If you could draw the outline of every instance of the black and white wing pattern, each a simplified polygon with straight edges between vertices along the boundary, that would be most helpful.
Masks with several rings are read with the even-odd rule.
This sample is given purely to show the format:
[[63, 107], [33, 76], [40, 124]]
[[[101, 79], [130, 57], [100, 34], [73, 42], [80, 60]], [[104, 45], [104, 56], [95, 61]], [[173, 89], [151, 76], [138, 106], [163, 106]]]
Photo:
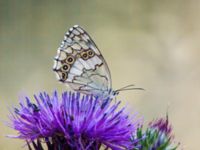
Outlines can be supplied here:
[[92, 94], [96, 96], [102, 96], [107, 97], [111, 88], [111, 78], [109, 69], [102, 55], [98, 49], [96, 45], [88, 34], [84, 29], [77, 25], [75, 25], [65, 34], [64, 39], [61, 44], [57, 51], [57, 54], [54, 61], [54, 65], [53, 69], [55, 72], [59, 81], [70, 86], [73, 90], [78, 91], [83, 93]]

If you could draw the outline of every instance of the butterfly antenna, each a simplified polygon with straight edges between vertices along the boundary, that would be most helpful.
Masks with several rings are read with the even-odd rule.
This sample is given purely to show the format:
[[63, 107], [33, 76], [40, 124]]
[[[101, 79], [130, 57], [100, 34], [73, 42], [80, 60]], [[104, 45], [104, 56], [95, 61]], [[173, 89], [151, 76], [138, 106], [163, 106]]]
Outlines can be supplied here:
[[119, 89], [116, 90], [116, 92], [124, 91], [133, 90], [145, 90], [143, 88], [139, 88], [133, 87], [136, 85], [132, 84], [129, 84], [131, 85], [128, 85]]
[[136, 86], [134, 84], [130, 84], [130, 85], [125, 86], [119, 89], [116, 90], [118, 91], [119, 90], [120, 91], [128, 88], [131, 87]]

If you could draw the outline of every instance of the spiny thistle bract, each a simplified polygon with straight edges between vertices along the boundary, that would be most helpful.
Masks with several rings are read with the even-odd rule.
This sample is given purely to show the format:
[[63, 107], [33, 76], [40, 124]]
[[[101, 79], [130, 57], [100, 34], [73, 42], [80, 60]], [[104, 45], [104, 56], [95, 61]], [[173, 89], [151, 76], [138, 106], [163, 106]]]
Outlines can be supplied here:
[[130, 139], [131, 135], [137, 133], [137, 126], [140, 121], [135, 113], [131, 120], [124, 111], [124, 108], [120, 109], [119, 108], [120, 101], [114, 103], [111, 99], [103, 100], [96, 98], [91, 95], [84, 95], [77, 92], [65, 92], [59, 97], [57, 92], [54, 92], [52, 96], [45, 93], [41, 93], [37, 96], [34, 96], [36, 102], [32, 102], [27, 96], [24, 100], [20, 100], [20, 108], [15, 108], [14, 112], [11, 113], [10, 118], [10, 126], [19, 132], [16, 137], [25, 140], [29, 149], [42, 150], [46, 147], [50, 150], [88, 150], [111, 149], [116, 150], [129, 149], [133, 149], [133, 144]]
[[179, 144], [179, 143], [177, 144], [173, 141], [174, 137], [172, 134], [172, 127], [168, 120], [168, 116], [167, 114], [166, 118], [161, 118], [153, 121], [149, 123], [148, 127], [147, 127], [146, 131], [143, 131], [143, 127], [142, 126], [138, 127], [136, 137], [133, 136], [133, 139], [140, 139], [142, 140], [138, 140], [138, 143], [134, 144], [139, 146], [139, 148], [135, 148], [132, 150], [176, 150]]

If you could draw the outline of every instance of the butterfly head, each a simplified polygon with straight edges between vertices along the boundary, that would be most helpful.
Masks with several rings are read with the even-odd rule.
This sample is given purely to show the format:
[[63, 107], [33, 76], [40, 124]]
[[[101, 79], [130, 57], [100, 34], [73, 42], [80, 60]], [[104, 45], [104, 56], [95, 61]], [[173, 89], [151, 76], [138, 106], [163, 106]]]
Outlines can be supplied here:
[[112, 92], [113, 96], [117, 96], [119, 93], [119, 91], [117, 90], [113, 91]]

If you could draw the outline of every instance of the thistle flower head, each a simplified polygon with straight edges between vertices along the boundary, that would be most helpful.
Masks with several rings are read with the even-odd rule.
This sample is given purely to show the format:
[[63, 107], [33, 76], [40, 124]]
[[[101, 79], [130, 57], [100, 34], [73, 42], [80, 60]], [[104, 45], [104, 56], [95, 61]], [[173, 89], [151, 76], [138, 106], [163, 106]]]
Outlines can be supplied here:
[[134, 136], [135, 141], [137, 139], [142, 139], [135, 145], [139, 145], [140, 146], [138, 149], [134, 148], [134, 150], [147, 150], [145, 149], [152, 150], [158, 150], [156, 149], [163, 150], [176, 150], [179, 144], [175, 144], [174, 139], [174, 137], [172, 133], [172, 128], [171, 124], [169, 124], [168, 116], [167, 114], [166, 118], [161, 118], [153, 121], [149, 123], [148, 127], [147, 127], [146, 131], [143, 131], [143, 127], [141, 126], [137, 129], [137, 133], [135, 137]]
[[139, 121], [135, 117], [135, 120], [129, 120], [128, 115], [124, 112], [124, 108], [118, 109], [120, 102], [112, 103], [109, 98], [104, 105], [101, 105], [102, 100], [101, 100], [90, 95], [83, 95], [79, 93], [64, 92], [60, 98], [56, 91], [55, 93], [51, 96], [45, 93], [41, 93], [37, 96], [34, 96], [36, 102], [31, 102], [31, 100], [26, 97], [26, 100], [21, 100], [20, 104], [20, 108], [15, 108], [15, 111], [10, 115], [11, 123], [11, 127], [18, 131], [16, 138], [24, 139], [27, 143], [30, 150], [33, 146], [35, 150], [42, 150], [45, 146], [41, 143], [45, 143], [49, 150], [62, 150], [66, 149], [81, 150], [96, 150], [102, 147], [106, 149], [110, 148], [118, 150], [123, 149], [129, 149], [132, 145], [130, 141], [130, 135], [136, 133], [137, 125]]

